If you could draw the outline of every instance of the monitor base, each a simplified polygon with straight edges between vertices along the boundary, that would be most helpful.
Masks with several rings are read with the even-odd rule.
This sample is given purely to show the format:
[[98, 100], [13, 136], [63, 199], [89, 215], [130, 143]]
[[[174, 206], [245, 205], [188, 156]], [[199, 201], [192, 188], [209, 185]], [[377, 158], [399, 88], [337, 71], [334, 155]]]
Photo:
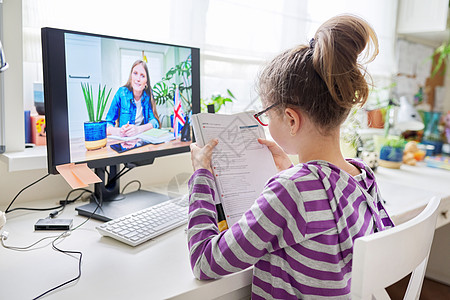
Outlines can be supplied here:
[[169, 196], [153, 192], [142, 190], [140, 190], [135, 192], [118, 195], [118, 199], [116, 198], [103, 202], [101, 207], [99, 207], [96, 212], [97, 203], [93, 201], [88, 204], [77, 207], [78, 214], [84, 216], [103, 221], [109, 221], [140, 210], [163, 202], [171, 199]]

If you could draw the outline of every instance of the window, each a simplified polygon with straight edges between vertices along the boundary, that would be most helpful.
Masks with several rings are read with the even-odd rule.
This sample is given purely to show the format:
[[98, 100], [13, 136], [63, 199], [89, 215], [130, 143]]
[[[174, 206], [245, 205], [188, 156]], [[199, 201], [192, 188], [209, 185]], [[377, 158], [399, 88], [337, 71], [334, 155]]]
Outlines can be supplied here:
[[[375, 2], [368, 0], [345, 0], [341, 1], [325, 0], [182, 0], [162, 1], [158, 0], [102, 1], [79, 0], [75, 1], [45, 0], [23, 0], [24, 52], [24, 93], [25, 109], [30, 109], [33, 105], [33, 94], [32, 87], [34, 82], [42, 82], [42, 71], [40, 37], [40, 28], [46, 26], [154, 41], [166, 42], [199, 47], [201, 51], [202, 98], [208, 98], [215, 93], [225, 93], [229, 88], [239, 100], [231, 106], [225, 107], [225, 112], [235, 112], [257, 107], [259, 103], [255, 87], [258, 72], [264, 63], [282, 50], [303, 43], [307, 43], [321, 23], [332, 16], [342, 13], [354, 13], [366, 19], [374, 26], [380, 40], [380, 55], [368, 68], [375, 80], [389, 81], [394, 69], [394, 48], [397, 1], [383, 0]], [[129, 55], [124, 49], [123, 60]]]

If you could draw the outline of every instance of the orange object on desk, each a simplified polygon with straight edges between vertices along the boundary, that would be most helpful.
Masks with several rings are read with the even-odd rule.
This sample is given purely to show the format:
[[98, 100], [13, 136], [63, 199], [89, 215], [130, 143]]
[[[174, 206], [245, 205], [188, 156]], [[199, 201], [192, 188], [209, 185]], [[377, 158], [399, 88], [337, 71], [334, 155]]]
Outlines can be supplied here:
[[36, 145], [37, 146], [46, 145], [46, 131], [45, 116], [41, 115], [34, 115], [36, 116], [31, 116], [31, 129], [32, 143]]
[[422, 161], [424, 158], [426, 154], [426, 152], [422, 150], [419, 150], [414, 153], [414, 158], [418, 161]]

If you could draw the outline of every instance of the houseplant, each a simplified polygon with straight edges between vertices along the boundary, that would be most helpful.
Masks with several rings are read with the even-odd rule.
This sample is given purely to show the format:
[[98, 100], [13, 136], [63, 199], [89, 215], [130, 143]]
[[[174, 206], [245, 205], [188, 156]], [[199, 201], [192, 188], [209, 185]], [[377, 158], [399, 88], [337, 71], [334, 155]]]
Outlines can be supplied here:
[[106, 96], [106, 84], [102, 89], [100, 83], [98, 91], [96, 108], [94, 105], [94, 99], [92, 85], [85, 83], [81, 83], [84, 98], [88, 114], [89, 121], [84, 122], [85, 146], [87, 150], [93, 150], [102, 148], [106, 146], [107, 140], [107, 134], [106, 129], [107, 125], [106, 121], [103, 121], [102, 118], [105, 108], [111, 92], [111, 88]]
[[189, 55], [186, 59], [168, 70], [163, 78], [153, 86], [153, 94], [156, 104], [164, 109], [160, 111], [160, 121], [164, 126], [171, 127], [171, 117], [173, 114], [174, 98], [176, 90], [178, 87], [183, 110], [186, 116], [188, 117], [192, 109], [192, 78], [191, 80], [192, 65], [191, 56]]
[[227, 90], [227, 96], [223, 96], [221, 93], [214, 94], [208, 99], [209, 98], [203, 99], [202, 97], [201, 102], [201, 112], [208, 112], [208, 106], [213, 104], [214, 108], [214, 112], [218, 112], [221, 108], [221, 107], [227, 103], [231, 103], [236, 99], [232, 92], [228, 89]]
[[384, 138], [380, 151], [380, 158], [379, 165], [383, 167], [398, 169], [402, 165], [403, 155], [404, 146], [406, 142], [403, 138], [395, 136], [389, 136]]

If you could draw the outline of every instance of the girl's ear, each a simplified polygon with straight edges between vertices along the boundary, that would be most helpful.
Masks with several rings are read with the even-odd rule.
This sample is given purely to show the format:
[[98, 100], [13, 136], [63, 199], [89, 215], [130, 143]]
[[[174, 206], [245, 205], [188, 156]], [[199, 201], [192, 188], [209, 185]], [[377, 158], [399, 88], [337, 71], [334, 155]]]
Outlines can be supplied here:
[[300, 129], [303, 122], [303, 117], [300, 112], [294, 109], [290, 108], [286, 108], [284, 112], [285, 114], [285, 118], [288, 122], [288, 126], [290, 127], [290, 132], [291, 136], [295, 136]]

